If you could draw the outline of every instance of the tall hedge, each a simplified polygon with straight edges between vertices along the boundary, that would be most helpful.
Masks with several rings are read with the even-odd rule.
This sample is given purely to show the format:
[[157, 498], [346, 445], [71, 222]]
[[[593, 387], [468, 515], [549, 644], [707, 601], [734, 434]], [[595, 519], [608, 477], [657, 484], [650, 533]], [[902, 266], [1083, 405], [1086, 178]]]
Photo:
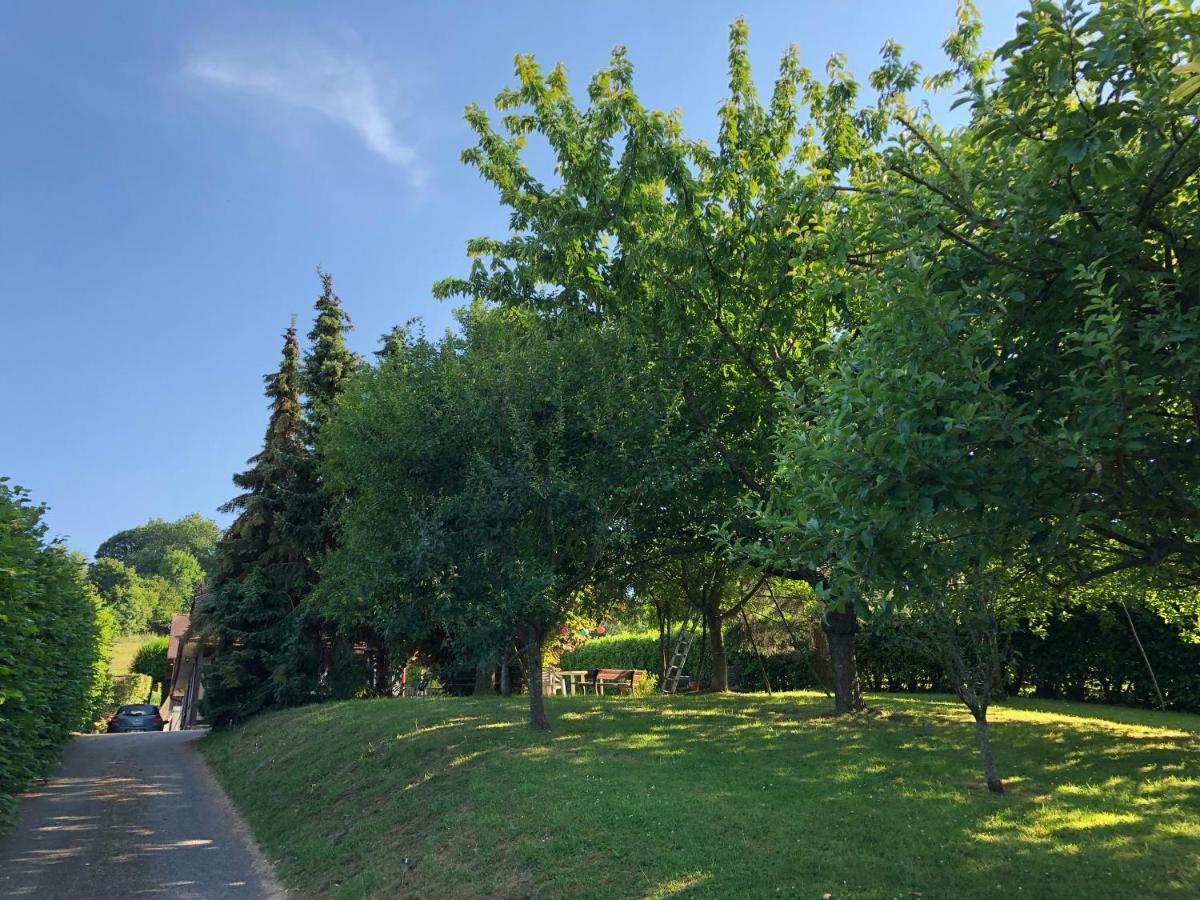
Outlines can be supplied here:
[[[1025, 623], [1012, 637], [1005, 662], [1007, 694], [1153, 707], [1159, 702], [1147, 669], [1119, 603], [1097, 609], [1081, 609], [1037, 623]], [[859, 636], [857, 652], [860, 675], [867, 691], [948, 692], [954, 690], [938, 667], [915, 651], [914, 630], [922, 628], [919, 620], [909, 615], [866, 621]], [[725, 635], [732, 682], [741, 690], [763, 690], [765, 669], [774, 691], [819, 687], [811, 660], [812, 648], [791, 649], [789, 636], [768, 621], [755, 623], [756, 641], [764, 652], [761, 659], [735, 626]], [[1168, 708], [1181, 711], [1200, 711], [1200, 644], [1190, 640], [1186, 633], [1143, 607], [1131, 604], [1130, 611]], [[560, 658], [563, 669], [638, 668], [657, 674], [661, 667], [657, 636], [649, 631], [592, 639]], [[684, 670], [705, 679], [708, 658], [697, 640]], [[793, 621], [799, 635], [811, 633], [811, 621]]]
[[112, 636], [112, 622], [87, 579], [83, 561], [47, 537], [42, 519], [45, 508], [31, 503], [26, 492], [0, 477], [0, 831], [15, 821], [16, 793], [47, 773], [72, 731], [88, 729], [101, 712], [111, 690], [107, 672]]
[[655, 675], [659, 674], [662, 666], [657, 636], [649, 632], [636, 632], [591, 639], [562, 655], [559, 661], [559, 668], [566, 670], [584, 670], [598, 668], [640, 669]]

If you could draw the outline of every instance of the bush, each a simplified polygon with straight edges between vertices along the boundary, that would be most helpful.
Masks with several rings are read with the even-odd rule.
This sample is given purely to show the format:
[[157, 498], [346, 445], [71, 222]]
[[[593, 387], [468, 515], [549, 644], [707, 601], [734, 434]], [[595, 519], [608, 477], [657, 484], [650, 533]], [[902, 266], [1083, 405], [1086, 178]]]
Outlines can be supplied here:
[[155, 636], [142, 643], [135, 654], [131, 667], [132, 672], [149, 677], [152, 681], [160, 683], [165, 682], [167, 669], [167, 652], [169, 640], [166, 636]]
[[134, 657], [131, 667], [131, 672], [148, 677], [151, 683], [148, 693], [152, 693], [155, 685], [160, 685], [164, 694], [166, 690], [168, 637], [157, 636], [151, 638], [140, 645]]
[[659, 676], [651, 672], [645, 672], [642, 677], [636, 680], [633, 687], [633, 696], [644, 696], [656, 694], [659, 686]]
[[[751, 647], [730, 642], [727, 646], [727, 664], [730, 670], [731, 685], [741, 690], [764, 691], [767, 685], [762, 674], [765, 667], [773, 691], [811, 689], [819, 686], [811, 667], [810, 653], [798, 652], [764, 653], [760, 660]], [[706, 685], [709, 674], [706, 653], [701, 675]]]
[[83, 561], [54, 542], [45, 541], [44, 507], [31, 505], [25, 492], [0, 478], [0, 625], [0, 829], [13, 822], [16, 806], [14, 794], [45, 774], [74, 730], [90, 729], [108, 696], [108, 656], [111, 650], [113, 623], [87, 579]]

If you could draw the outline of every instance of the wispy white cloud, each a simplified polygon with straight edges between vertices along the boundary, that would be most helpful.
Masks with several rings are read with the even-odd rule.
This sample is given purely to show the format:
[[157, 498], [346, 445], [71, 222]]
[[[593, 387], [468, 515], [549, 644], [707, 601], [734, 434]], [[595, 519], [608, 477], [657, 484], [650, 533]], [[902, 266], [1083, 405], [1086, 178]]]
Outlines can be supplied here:
[[280, 104], [316, 112], [332, 122], [350, 128], [369, 149], [391, 164], [408, 168], [415, 179], [418, 175], [416, 150], [402, 140], [382, 98], [378, 82], [365, 62], [351, 55], [309, 42], [283, 44], [271, 47], [256, 46], [253, 51], [208, 50], [195, 53], [186, 60], [184, 70], [187, 75], [216, 88], [261, 98]]

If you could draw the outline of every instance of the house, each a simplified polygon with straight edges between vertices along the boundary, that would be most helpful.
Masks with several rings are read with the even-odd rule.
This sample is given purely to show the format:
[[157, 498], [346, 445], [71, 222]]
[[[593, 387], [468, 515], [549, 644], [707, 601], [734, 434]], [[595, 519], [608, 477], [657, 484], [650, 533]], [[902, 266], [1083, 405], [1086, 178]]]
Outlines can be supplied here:
[[[200, 703], [204, 695], [204, 671], [215, 655], [216, 642], [202, 631], [192, 626], [192, 615], [176, 613], [171, 622], [167, 652], [167, 697], [160, 711], [167, 723], [166, 730], [184, 730], [204, 723], [200, 712]], [[193, 604], [193, 614], [205, 598], [202, 594]]]

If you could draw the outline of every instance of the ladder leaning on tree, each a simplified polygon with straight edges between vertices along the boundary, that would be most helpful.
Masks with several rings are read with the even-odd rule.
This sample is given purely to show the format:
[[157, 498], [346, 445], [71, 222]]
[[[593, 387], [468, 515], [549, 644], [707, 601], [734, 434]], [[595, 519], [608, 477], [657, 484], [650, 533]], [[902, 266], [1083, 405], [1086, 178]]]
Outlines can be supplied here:
[[700, 616], [692, 616], [690, 612], [682, 624], [676, 641], [670, 662], [664, 674], [661, 690], [662, 694], [672, 694], [676, 693], [678, 685], [683, 676], [683, 668], [695, 639], [696, 621]]

